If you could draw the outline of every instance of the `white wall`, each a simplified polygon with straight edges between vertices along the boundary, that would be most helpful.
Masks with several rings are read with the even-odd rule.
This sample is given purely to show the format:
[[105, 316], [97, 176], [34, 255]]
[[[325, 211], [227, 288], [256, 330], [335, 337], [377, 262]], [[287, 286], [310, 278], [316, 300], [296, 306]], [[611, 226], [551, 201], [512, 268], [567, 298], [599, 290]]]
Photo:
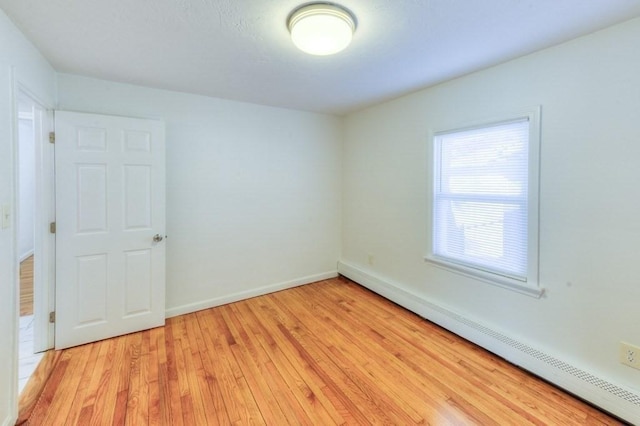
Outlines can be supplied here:
[[341, 161], [341, 121], [335, 117], [113, 83], [70, 75], [60, 74], [58, 80], [60, 109], [161, 119], [166, 122], [167, 158], [167, 305], [169, 316], [296, 284], [335, 275], [339, 252]]
[[55, 74], [52, 68], [0, 10], [0, 205], [9, 205], [12, 211], [12, 220], [11, 227], [0, 230], [0, 335], [2, 339], [0, 346], [0, 364], [2, 368], [0, 374], [0, 425], [12, 425], [17, 415], [17, 357], [17, 314], [16, 236], [15, 205], [16, 193], [13, 163], [15, 158], [14, 145], [14, 110], [12, 72], [14, 66], [16, 79], [42, 102], [53, 105], [55, 97]]
[[19, 119], [18, 139], [19, 197], [19, 211], [18, 256], [21, 261], [34, 253], [34, 230], [35, 208], [35, 157], [34, 134], [33, 119]]
[[[355, 271], [422, 300], [428, 300], [520, 340], [621, 386], [640, 391], [640, 373], [618, 363], [618, 345], [621, 340], [640, 345], [640, 113], [640, 20], [636, 20], [349, 115], [345, 121], [342, 260]], [[430, 212], [427, 194], [431, 168], [427, 161], [429, 131], [480, 119], [535, 105], [542, 105], [540, 228], [540, 281], [546, 292], [541, 300], [448, 272], [424, 262]]]

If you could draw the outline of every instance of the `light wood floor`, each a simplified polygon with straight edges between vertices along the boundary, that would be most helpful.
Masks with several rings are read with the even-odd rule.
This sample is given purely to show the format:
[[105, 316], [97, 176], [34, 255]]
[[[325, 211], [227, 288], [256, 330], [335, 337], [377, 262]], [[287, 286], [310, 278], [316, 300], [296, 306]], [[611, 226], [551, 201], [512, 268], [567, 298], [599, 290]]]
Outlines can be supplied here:
[[258, 424], [282, 425], [385, 424], [406, 425], [422, 423], [438, 424], [561, 425], [588, 424], [609, 425], [620, 424], [605, 414], [479, 348], [341, 277], [170, 319], [166, 326], [63, 351], [30, 418], [32, 425], [148, 425], [189, 425]]
[[20, 263], [20, 316], [31, 315], [33, 314], [33, 267], [34, 257], [31, 256]]

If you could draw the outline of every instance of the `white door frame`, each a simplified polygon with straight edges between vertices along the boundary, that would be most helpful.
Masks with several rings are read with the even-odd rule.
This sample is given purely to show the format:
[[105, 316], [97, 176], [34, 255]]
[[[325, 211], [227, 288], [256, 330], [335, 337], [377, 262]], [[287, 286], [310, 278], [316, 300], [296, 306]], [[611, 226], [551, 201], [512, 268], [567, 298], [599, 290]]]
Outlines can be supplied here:
[[[49, 142], [49, 132], [53, 131], [53, 109], [40, 100], [28, 87], [14, 79], [14, 138], [14, 177], [15, 181], [14, 196], [14, 231], [17, 239], [19, 228], [17, 218], [19, 218], [19, 164], [17, 152], [19, 148], [18, 113], [18, 100], [23, 96], [29, 99], [38, 108], [39, 113], [34, 115], [35, 186], [34, 249], [34, 352], [40, 352], [54, 347], [54, 324], [49, 323], [49, 312], [54, 311], [55, 296], [55, 235], [49, 233], [49, 223], [55, 221], [54, 164], [54, 147]], [[15, 254], [17, 288], [19, 289], [19, 255], [16, 249]]]

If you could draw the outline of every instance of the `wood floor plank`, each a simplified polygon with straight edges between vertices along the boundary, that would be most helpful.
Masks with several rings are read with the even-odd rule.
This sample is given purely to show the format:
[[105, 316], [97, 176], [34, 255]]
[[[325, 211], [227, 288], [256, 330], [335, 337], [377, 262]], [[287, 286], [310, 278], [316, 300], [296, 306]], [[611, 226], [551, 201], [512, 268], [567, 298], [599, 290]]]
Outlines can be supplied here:
[[71, 381], [67, 374], [67, 370], [70, 356], [68, 353], [61, 353], [53, 371], [50, 375], [40, 396], [28, 420], [27, 424], [35, 424], [33, 425], [43, 424], [43, 420], [54, 411], [53, 403], [59, 399], [59, 395], [57, 389], [64, 385], [64, 390], [68, 386], [72, 386]]
[[[531, 410], [532, 407], [513, 398], [504, 398], [504, 393], [500, 394], [490, 385], [494, 382], [486, 377], [496, 369], [492, 368], [484, 370], [476, 369], [477, 374], [472, 374], [470, 369], [475, 367], [473, 353], [448, 347], [456, 344], [456, 340], [444, 340], [438, 349], [440, 356], [436, 355], [430, 347], [414, 346], [420, 350], [420, 355], [415, 360], [414, 369], [419, 368], [420, 360], [425, 358], [437, 360], [437, 371], [441, 374], [449, 374], [443, 381], [431, 375], [431, 381], [450, 382], [452, 377], [464, 377], [464, 380], [459, 379], [455, 382], [460, 386], [457, 390], [465, 390], [464, 394], [475, 399], [458, 402], [454, 406], [476, 406], [481, 408], [491, 404], [496, 399], [502, 398], [506, 411], [514, 411], [529, 424], [547, 424], [535, 416], [537, 410]], [[377, 333], [371, 333], [369, 342], [377, 342], [380, 346], [380, 350], [393, 350], [404, 344], [404, 342], [396, 338], [394, 330], [385, 328], [385, 323], [377, 323], [379, 329], [384, 335]], [[359, 312], [352, 303], [349, 308], [354, 310], [354, 322], [363, 321], [356, 330], [366, 329], [368, 323], [376, 323], [366, 316], [373, 314], [369, 309]], [[325, 309], [332, 315], [337, 315], [341, 309], [339, 302], [331, 305], [324, 304]], [[415, 377], [428, 376], [430, 372], [420, 369], [421, 373]], [[321, 289], [330, 292], [333, 286], [326, 286]], [[482, 416], [484, 411], [476, 412], [475, 416]], [[493, 420], [506, 421], [505, 418], [494, 418]], [[482, 419], [482, 423], [488, 423], [490, 419]], [[340, 292], [334, 292], [336, 296], [341, 296]], [[464, 358], [459, 355], [461, 353], [467, 354]], [[408, 339], [406, 343], [411, 343], [413, 339]], [[423, 324], [425, 320], [420, 320], [419, 324]], [[447, 386], [443, 384], [441, 388], [445, 389]], [[318, 292], [318, 286], [313, 290]], [[466, 387], [459, 385], [467, 383]], [[419, 333], [421, 329], [414, 330]], [[385, 342], [390, 339], [389, 344]], [[511, 414], [507, 413], [507, 418]]]
[[253, 323], [253, 328], [244, 329], [244, 332], [239, 334], [242, 339], [242, 345], [233, 345], [232, 348], [234, 355], [247, 371], [244, 376], [252, 389], [255, 401], [258, 406], [263, 413], [263, 416], [268, 425], [278, 421], [284, 421], [290, 424], [296, 420], [293, 415], [293, 411], [298, 412], [297, 403], [292, 405], [286, 398], [281, 398], [276, 387], [280, 382], [281, 378], [273, 374], [267, 365], [270, 361], [255, 338], [256, 333], [258, 333], [257, 324]]
[[[327, 361], [333, 360], [337, 367], [341, 368], [353, 383], [363, 392], [367, 389], [372, 389], [385, 383], [374, 383], [375, 378], [370, 376], [370, 372], [366, 367], [369, 363], [363, 360], [367, 359], [368, 355], [366, 355], [355, 363], [349, 361], [345, 362], [347, 354], [342, 349], [344, 341], [341, 336], [338, 335], [340, 331], [336, 324], [330, 324], [325, 317], [323, 321], [315, 321], [316, 328], [308, 331], [319, 337], [325, 341], [332, 341], [333, 345], [329, 346], [323, 353]], [[395, 411], [396, 406], [391, 406], [387, 397], [388, 387], [384, 393], [376, 392], [366, 397], [382, 410], [396, 423], [417, 423], [421, 420], [418, 415], [413, 418], [407, 416], [405, 412]], [[271, 308], [277, 311], [281, 308], [270, 298], [264, 298], [268, 301], [272, 302]], [[288, 309], [294, 309], [295, 305], [287, 303]], [[300, 318], [305, 322], [310, 318]], [[417, 414], [416, 411], [411, 414]]]
[[[465, 406], [478, 407], [473, 417], [485, 424], [497, 421], [504, 420], [499, 418], [484, 418], [485, 407], [491, 404], [491, 399], [486, 397], [486, 392], [481, 383], [471, 383], [467, 380], [458, 379], [456, 383], [459, 388], [465, 390]], [[333, 317], [340, 314], [339, 303], [330, 304], [326, 303], [320, 303], [313, 306], [314, 315], [325, 319], [317, 324], [325, 324], [329, 333], [343, 333], [351, 346], [348, 352], [354, 353], [358, 350], [357, 336], [351, 335], [349, 331], [333, 321]], [[445, 375], [444, 380], [436, 376], [431, 375], [428, 371], [423, 370], [421, 376], [429, 376], [431, 382], [440, 383], [440, 388], [450, 393], [454, 392], [443, 383], [451, 382], [453, 378], [458, 377], [458, 365], [447, 358], [435, 357], [441, 362], [437, 370], [440, 375]], [[369, 312], [356, 313], [349, 311], [352, 316], [351, 321], [357, 323], [362, 320], [361, 326], [366, 327], [370, 322], [370, 318], [367, 318]], [[385, 357], [378, 357], [375, 362], [383, 361], [382, 371], [389, 371], [390, 365], [384, 365]], [[363, 359], [367, 346], [370, 351], [371, 339], [366, 339], [366, 346], [359, 355]], [[386, 385], [388, 391], [394, 388], [393, 382]], [[423, 398], [434, 389], [429, 392], [417, 393]], [[445, 394], [440, 397], [446, 399], [451, 398]], [[386, 348], [382, 347], [376, 350], [386, 351]], [[384, 335], [393, 335], [392, 331]], [[402, 345], [402, 342], [396, 342], [396, 345]], [[353, 366], [358, 364], [352, 361]], [[403, 387], [409, 386], [406, 382]], [[391, 375], [395, 378], [400, 376]], [[355, 328], [359, 330], [360, 326]]]
[[[324, 313], [317, 310], [319, 306], [313, 303], [313, 308], [317, 317], [322, 321], [316, 321], [313, 334], [334, 342], [329, 354], [336, 360], [338, 365], [348, 365], [353, 366], [349, 374], [352, 380], [357, 381], [359, 389], [368, 390], [376, 401], [376, 405], [393, 417], [395, 423], [409, 424], [420, 423], [423, 419], [415, 406], [421, 410], [430, 407], [426, 392], [422, 392], [416, 387], [411, 388], [400, 370], [396, 369], [394, 375], [394, 369], [391, 364], [380, 358], [383, 362], [379, 362], [379, 358], [369, 356], [373, 347], [358, 348], [358, 337], [350, 333]], [[389, 394], [396, 394], [396, 400], [405, 400], [406, 404], [398, 405], [393, 403]], [[307, 322], [312, 324], [313, 317], [306, 318]], [[287, 306], [291, 306], [292, 301], [285, 299]], [[385, 392], [375, 392], [380, 388], [384, 388]], [[434, 415], [437, 411], [433, 410], [430, 414]], [[410, 392], [406, 392], [409, 388]]]
[[[413, 407], [422, 407], [427, 408], [429, 405], [427, 392], [421, 392], [419, 387], [413, 386], [411, 382], [402, 377], [402, 371], [384, 358], [374, 360], [369, 357], [372, 347], [367, 343], [361, 344], [362, 337], [345, 328], [340, 324], [336, 323], [330, 316], [323, 316], [323, 321], [316, 322], [318, 326], [313, 333], [329, 339], [339, 333], [342, 339], [330, 351], [342, 365], [353, 365], [368, 384], [365, 386], [373, 388], [380, 387], [385, 388], [385, 393], [381, 394], [384, 400], [385, 409], [390, 410], [395, 409], [392, 399], [386, 397], [386, 394], [392, 394], [396, 400], [405, 399], [407, 403], [398, 408], [400, 412], [396, 413], [402, 423], [419, 423], [424, 420], [419, 411]], [[360, 361], [370, 359], [366, 362]], [[407, 393], [408, 388], [411, 392]]]
[[[178, 362], [175, 350], [175, 340], [174, 331], [171, 326], [171, 320], [167, 320], [165, 333], [166, 345], [167, 369], [168, 390], [168, 398], [171, 405], [172, 419], [172, 424], [176, 426], [180, 426], [184, 425], [184, 421], [181, 402], [178, 372]], [[137, 423], [141, 425], [145, 423]]]
[[200, 325], [196, 314], [196, 320], [187, 322], [186, 325], [187, 335], [189, 339], [191, 351], [191, 357], [194, 362], [193, 367], [196, 373], [194, 379], [197, 380], [200, 395], [194, 395], [197, 399], [210, 402], [202, 405], [203, 418], [208, 419], [209, 424], [227, 424], [229, 422], [224, 405], [220, 401], [220, 394], [216, 393], [218, 390], [214, 387], [212, 394], [211, 383], [208, 377], [210, 370], [208, 353]]
[[130, 334], [122, 337], [123, 345], [122, 360], [117, 371], [116, 400], [113, 417], [113, 424], [124, 425], [127, 414], [130, 380], [132, 374], [132, 370], [136, 365], [137, 359], [139, 355], [139, 348], [136, 346], [137, 334]]
[[283, 325], [279, 325], [280, 330], [298, 350], [310, 363], [323, 382], [332, 389], [333, 393], [338, 397], [342, 404], [348, 406], [349, 411], [355, 418], [358, 424], [395, 424], [386, 412], [378, 406], [367, 390], [360, 387], [357, 379], [352, 376], [348, 365], [338, 365], [328, 351], [331, 347], [331, 341], [326, 342], [319, 335], [317, 341], [301, 327], [289, 329]]
[[20, 263], [20, 316], [33, 315], [34, 287], [34, 256], [31, 255]]
[[82, 407], [79, 416], [77, 420], [77, 424], [89, 424], [92, 418], [96, 399], [98, 398], [98, 392], [102, 381], [104, 365], [108, 357], [112, 350], [114, 341], [112, 340], [104, 340], [93, 344], [90, 346], [98, 348], [98, 354], [94, 366], [92, 375], [88, 379], [87, 387], [85, 388], [83, 396], [78, 396], [82, 403]]
[[172, 405], [169, 400], [170, 396], [166, 346], [165, 327], [159, 327], [151, 330], [151, 332], [157, 342], [158, 379], [157, 384], [159, 395], [159, 424], [174, 424], [174, 414], [172, 411]]
[[[67, 399], [54, 398], [44, 419], [44, 424], [53, 424], [56, 418], [65, 418], [67, 417], [74, 399], [66, 398]], [[89, 352], [81, 351], [76, 350], [63, 354], [62, 363], [67, 359], [68, 361], [68, 370], [73, 371], [78, 371], [85, 363], [88, 358]], [[66, 384], [66, 388], [68, 389], [70, 394], [76, 394], [78, 387], [83, 375], [77, 374], [72, 377]]]
[[85, 366], [79, 365], [79, 371], [82, 371], [82, 375], [78, 375], [80, 379], [75, 396], [72, 400], [72, 404], [68, 411], [67, 418], [67, 423], [70, 424], [78, 424], [77, 423], [82, 411], [84, 400], [88, 391], [89, 385], [99, 354], [101, 345], [93, 345], [88, 352]]
[[[509, 372], [514, 376], [522, 377], [529, 374], [517, 369], [500, 367], [511, 366], [497, 357], [487, 358], [488, 352], [468, 342], [458, 338], [448, 331], [439, 328], [432, 331], [442, 338], [430, 342], [428, 347], [423, 345], [424, 341], [419, 337], [428, 322], [405, 310], [403, 314], [395, 317], [398, 322], [403, 322], [419, 336], [407, 340], [428, 357], [448, 364], [447, 368], [453, 368], [456, 374], [466, 378], [475, 387], [484, 387], [495, 398], [502, 397], [506, 405], [528, 419], [532, 424], [547, 424], [550, 418], [554, 418], [554, 423], [561, 424], [584, 422], [585, 416], [579, 416], [572, 409], [565, 410], [561, 407], [555, 407], [552, 412], [545, 412], [545, 404], [537, 404], [542, 400], [551, 403], [556, 388], [540, 381], [534, 382], [535, 388], [522, 393], [522, 380], [495, 380], [494, 378], [498, 373]], [[373, 314], [377, 316], [380, 312], [371, 312], [386, 305], [366, 303], [356, 317], [361, 318], [368, 314]], [[376, 332], [370, 336], [375, 341], [382, 337], [382, 347], [390, 350], [403, 343], [396, 340], [387, 344], [383, 343], [387, 339]], [[385, 322], [378, 322], [378, 327], [383, 328], [386, 338], [395, 336], [394, 330]], [[339, 291], [335, 285], [322, 286], [322, 290], [333, 293], [336, 298], [344, 296], [344, 292]], [[355, 300], [351, 299], [347, 303], [350, 309], [357, 309]], [[364, 298], [371, 297], [372, 293], [360, 291]], [[366, 329], [366, 320], [361, 325], [357, 330]], [[431, 350], [435, 345], [438, 353]], [[340, 303], [332, 305], [337, 309]], [[312, 291], [318, 291], [319, 287], [315, 287]], [[464, 348], [460, 349], [461, 344]]]
[[[272, 370], [272, 376], [277, 375], [281, 377], [284, 388], [293, 389], [297, 391], [292, 393], [297, 403], [293, 405], [299, 414], [295, 417], [302, 423], [308, 422], [311, 424], [330, 424], [334, 422], [321, 404], [315, 404], [315, 396], [311, 391], [306, 382], [292, 366], [289, 360], [282, 352], [278, 344], [275, 340], [275, 335], [265, 325], [266, 321], [263, 321], [257, 324], [259, 333], [254, 336], [269, 359], [267, 367]], [[223, 313], [230, 323], [234, 315], [230, 307], [225, 307]]]
[[[305, 383], [308, 388], [300, 388], [305, 395], [311, 390], [310, 400], [314, 402], [318, 401], [326, 410], [333, 420], [330, 424], [355, 423], [355, 418], [360, 416], [361, 412], [353, 413], [340, 400], [346, 400], [351, 403], [342, 392], [335, 392], [332, 384], [323, 379], [318, 372], [319, 366], [316, 359], [314, 359], [305, 351], [297, 340], [293, 343], [294, 338], [291, 334], [281, 331], [289, 326], [292, 330], [301, 325], [296, 322], [290, 323], [285, 320], [277, 322], [269, 322], [263, 321], [264, 327], [270, 327], [269, 335], [273, 337], [278, 348], [286, 354], [293, 368], [297, 370], [301, 377], [305, 378]], [[237, 313], [242, 317], [254, 315], [250, 310], [243, 314]], [[239, 311], [240, 305], [234, 305], [230, 308]], [[364, 416], [360, 420], [364, 420]]]
[[[186, 336], [186, 330], [184, 326], [184, 320], [186, 316], [181, 316], [176, 318], [172, 318], [167, 321], [167, 325], [169, 329], [173, 334], [173, 348], [169, 348], [172, 352], [176, 360], [176, 364], [180, 402], [183, 416], [183, 423], [186, 425], [195, 425], [195, 421], [193, 403], [190, 388], [187, 369], [185, 360], [185, 354], [189, 354], [188, 350], [188, 340]], [[191, 355], [186, 355], [188, 357]]]
[[[271, 341], [262, 338], [263, 347], [270, 352], [272, 361], [285, 372], [283, 376], [287, 382], [287, 387], [300, 390], [294, 394], [309, 417], [316, 424], [327, 424], [342, 423], [344, 420], [324, 395], [320, 385], [322, 385], [316, 376], [309, 375], [305, 363], [301, 363], [295, 351], [286, 341], [279, 331], [278, 324], [270, 321], [260, 321], [260, 338], [265, 335], [272, 337]], [[231, 323], [240, 325], [241, 321], [241, 315], [234, 305], [226, 307]]]
[[198, 322], [203, 333], [203, 351], [213, 351], [221, 356], [214, 357], [202, 357], [210, 389], [213, 396], [213, 407], [217, 413], [219, 424], [227, 422], [234, 424], [248, 424], [261, 421], [260, 414], [252, 394], [243, 392], [239, 387], [238, 379], [243, 378], [228, 343], [235, 344], [235, 340], [231, 341], [225, 334], [216, 332], [220, 329], [214, 310], [197, 312]]
[[19, 415], [15, 425], [23, 424], [28, 420], [32, 413], [56, 364], [60, 360], [61, 351], [48, 350], [45, 354], [33, 373], [19, 397]]
[[[448, 389], [448, 393], [463, 391], [465, 396], [464, 399], [466, 405], [482, 407], [492, 403], [496, 395], [486, 395], [491, 392], [486, 383], [468, 374], [463, 374], [462, 367], [457, 363], [456, 356], [434, 356], [432, 352], [427, 348], [418, 348], [421, 349], [419, 359], [415, 365], [419, 365], [419, 361], [425, 358], [431, 358], [436, 360], [440, 364], [436, 370], [447, 375], [442, 378], [432, 376], [430, 381], [439, 381], [442, 383], [452, 383], [456, 377], [465, 377], [456, 381], [457, 385], [456, 390]], [[407, 346], [401, 341], [395, 340], [387, 345], [383, 343], [380, 349], [385, 350], [391, 350], [398, 347], [412, 348]], [[336, 315], [339, 308], [336, 303], [335, 305], [324, 305], [324, 308], [331, 314]], [[386, 338], [393, 339], [395, 334], [393, 330], [382, 330], [385, 337], [382, 337], [383, 342]], [[371, 342], [376, 342], [376, 336], [383, 336], [378, 333], [373, 333], [368, 341]], [[357, 331], [363, 329], [367, 324], [361, 324], [361, 327], [356, 327]], [[519, 413], [530, 421], [532, 418], [527, 418], [525, 411]], [[423, 370], [422, 375], [427, 375], [430, 373]], [[485, 424], [490, 419], [482, 419]], [[444, 385], [440, 386], [444, 389], [448, 388]], [[406, 341], [407, 345], [412, 342]], [[460, 399], [461, 395], [455, 396]]]
[[148, 351], [144, 356], [142, 353], [143, 335], [146, 333], [134, 333], [129, 351], [131, 352], [130, 382], [128, 390], [126, 409], [125, 425], [129, 425], [146, 424], [148, 417], [146, 413], [146, 407], [142, 407], [147, 404], [145, 395], [147, 391], [142, 384], [147, 380], [141, 377], [145, 374], [140, 371], [146, 368]]
[[120, 372], [125, 366], [123, 365], [125, 357], [126, 345], [125, 338], [123, 336], [112, 339], [112, 346], [103, 366], [103, 372], [98, 391], [93, 403], [92, 424], [98, 424], [101, 422], [104, 424], [112, 424], [116, 413], [118, 398], [118, 391]]
[[195, 425], [258, 424], [262, 425], [415, 424], [462, 425], [468, 424], [561, 425], [617, 425], [622, 423], [555, 387], [342, 277], [168, 319], [166, 326], [61, 351], [27, 424], [128, 425]]

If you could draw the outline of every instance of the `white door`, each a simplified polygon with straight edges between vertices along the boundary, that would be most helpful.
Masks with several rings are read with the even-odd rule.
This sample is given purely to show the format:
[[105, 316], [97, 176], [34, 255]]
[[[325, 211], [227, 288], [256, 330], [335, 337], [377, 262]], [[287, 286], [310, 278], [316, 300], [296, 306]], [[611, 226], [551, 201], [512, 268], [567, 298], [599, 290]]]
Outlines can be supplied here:
[[55, 112], [56, 221], [56, 301], [55, 348], [60, 349], [163, 325], [165, 309], [165, 163], [164, 124], [158, 121], [60, 111]]

